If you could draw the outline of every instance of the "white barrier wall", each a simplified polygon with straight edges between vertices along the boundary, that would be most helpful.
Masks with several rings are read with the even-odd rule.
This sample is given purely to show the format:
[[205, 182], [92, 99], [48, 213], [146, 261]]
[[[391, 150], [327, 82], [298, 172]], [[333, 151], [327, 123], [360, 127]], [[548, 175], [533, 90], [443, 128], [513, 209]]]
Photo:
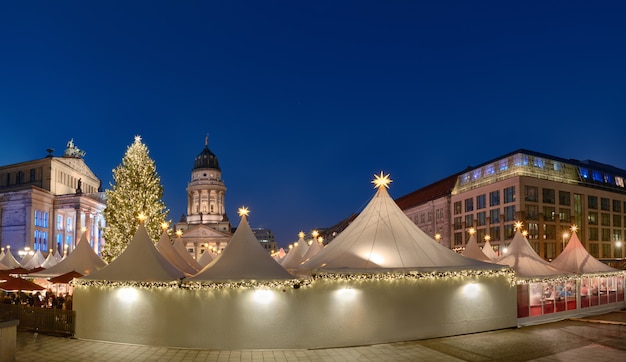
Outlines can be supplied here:
[[515, 288], [506, 276], [486, 276], [482, 277], [428, 280], [424, 279], [408, 279], [351, 281], [327, 279], [319, 279], [298, 289], [246, 288], [193, 290], [176, 288], [134, 288], [91, 286], [76, 286], [74, 294], [74, 308], [76, 312], [76, 338], [150, 345], [210, 349], [284, 349], [321, 348], [375, 344], [455, 335], [513, 327], [517, 325]]

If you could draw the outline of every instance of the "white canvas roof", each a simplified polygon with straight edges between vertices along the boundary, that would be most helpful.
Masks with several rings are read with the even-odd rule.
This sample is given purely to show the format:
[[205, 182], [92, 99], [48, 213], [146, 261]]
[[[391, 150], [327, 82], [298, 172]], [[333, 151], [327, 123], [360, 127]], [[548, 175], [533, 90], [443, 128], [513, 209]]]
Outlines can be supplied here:
[[518, 228], [510, 244], [506, 253], [496, 260], [497, 264], [508, 265], [515, 271], [517, 277], [531, 279], [531, 278], [552, 277], [569, 274], [568, 272], [555, 268], [537, 254], [528, 241], [522, 234]]
[[173, 239], [172, 245], [174, 249], [184, 261], [192, 267], [196, 271], [192, 274], [196, 274], [202, 267], [191, 255], [187, 250], [182, 239], [180, 237]]
[[306, 262], [319, 253], [324, 247], [323, 243], [318, 241], [319, 240], [313, 240], [311, 244], [302, 258], [302, 262]]
[[40, 266], [46, 269], [47, 269], [59, 263], [58, 262], [58, 261], [54, 255], [53, 252], [50, 252], [47, 257], [45, 261]]
[[150, 238], [143, 223], [140, 223], [138, 228], [124, 251], [105, 267], [79, 279], [94, 280], [121, 281], [154, 282], [169, 282], [181, 279], [185, 276], [159, 252]]
[[601, 262], [593, 257], [585, 248], [580, 241], [575, 231], [574, 231], [567, 245], [561, 254], [554, 259], [550, 264], [555, 268], [578, 274], [613, 272], [618, 272], [619, 270], [611, 267], [606, 264]]
[[5, 270], [17, 268], [22, 266], [13, 255], [10, 248], [7, 248], [7, 250], [4, 256], [0, 261], [0, 269]]
[[199, 265], [203, 268], [207, 265], [212, 261], [213, 261], [214, 257], [211, 252], [210, 250], [205, 250], [198, 259], [197, 261]]
[[157, 250], [172, 264], [178, 269], [185, 274], [189, 276], [196, 274], [198, 270], [188, 263], [174, 248], [168, 235], [166, 230], [163, 231], [160, 238], [156, 246]]
[[91, 247], [86, 237], [85, 233], [83, 233], [74, 250], [69, 253], [68, 255], [55, 265], [49, 268], [36, 273], [29, 274], [30, 276], [37, 277], [53, 277], [64, 274], [73, 270], [84, 275], [88, 275], [97, 270], [103, 268], [106, 264], [95, 252]]
[[496, 254], [491, 245], [489, 240], [488, 239], [485, 243], [485, 244], [482, 249], [482, 252], [492, 261], [493, 261], [498, 258], [497, 254]]
[[244, 214], [237, 228], [230, 241], [219, 257], [215, 259], [205, 267], [196, 275], [188, 279], [191, 281], [215, 281], [266, 280], [284, 280], [295, 279], [281, 265], [276, 262], [260, 244], [248, 224], [247, 218]]
[[291, 249], [281, 261], [280, 264], [286, 269], [293, 269], [298, 267], [303, 260], [303, 257], [308, 249], [308, 245], [304, 238], [304, 233], [300, 233], [300, 237], [293, 245]]
[[476, 235], [475, 233], [472, 233], [468, 242], [465, 247], [465, 249], [462, 253], [463, 256], [469, 257], [474, 259], [483, 261], [487, 262], [491, 262], [491, 259], [487, 257], [485, 253], [482, 251], [477, 242]]
[[421, 269], [463, 269], [467, 268], [486, 269], [494, 269], [494, 264], [487, 263], [465, 257], [439, 244], [415, 225], [404, 213], [389, 195], [385, 187], [379, 185], [376, 193], [361, 213], [354, 219], [352, 223], [321, 251], [307, 262], [302, 264], [302, 269], [310, 270], [321, 269], [329, 270], [372, 271], [386, 269], [416, 270]]
[[43, 263], [46, 259], [43, 255], [40, 250], [37, 250], [31, 257], [29, 261], [25, 264], [23, 264], [23, 267], [30, 270], [30, 269], [34, 269], [42, 266]]

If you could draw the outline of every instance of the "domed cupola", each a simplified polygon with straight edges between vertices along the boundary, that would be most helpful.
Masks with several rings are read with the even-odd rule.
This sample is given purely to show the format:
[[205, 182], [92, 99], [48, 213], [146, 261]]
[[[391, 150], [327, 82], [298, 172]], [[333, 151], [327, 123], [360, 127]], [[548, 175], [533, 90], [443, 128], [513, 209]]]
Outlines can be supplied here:
[[221, 171], [217, 157], [208, 147], [208, 136], [206, 141], [205, 146], [201, 153], [194, 159], [194, 170], [199, 169], [207, 169], [207, 168], [219, 170]]

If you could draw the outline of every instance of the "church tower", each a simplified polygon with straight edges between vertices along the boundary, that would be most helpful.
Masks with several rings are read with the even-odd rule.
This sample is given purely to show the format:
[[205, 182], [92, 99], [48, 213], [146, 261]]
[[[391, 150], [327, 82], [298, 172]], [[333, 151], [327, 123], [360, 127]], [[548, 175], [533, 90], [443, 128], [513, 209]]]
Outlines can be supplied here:
[[195, 157], [190, 180], [186, 189], [187, 193], [187, 212], [176, 225], [176, 231], [181, 231], [180, 240], [196, 261], [204, 252], [210, 251], [217, 252], [223, 250], [232, 236], [230, 223], [225, 210], [225, 196], [226, 188], [222, 179], [221, 170], [217, 156], [208, 148], [208, 134], [205, 139], [205, 148]]
[[194, 158], [194, 164], [191, 175], [191, 180], [186, 190], [188, 203], [187, 212], [187, 223], [191, 225], [200, 224], [204, 224], [216, 230], [224, 232], [230, 232], [230, 224], [225, 212], [225, 196], [226, 188], [221, 176], [221, 171], [217, 157], [208, 147], [208, 135], [205, 139], [205, 148]]

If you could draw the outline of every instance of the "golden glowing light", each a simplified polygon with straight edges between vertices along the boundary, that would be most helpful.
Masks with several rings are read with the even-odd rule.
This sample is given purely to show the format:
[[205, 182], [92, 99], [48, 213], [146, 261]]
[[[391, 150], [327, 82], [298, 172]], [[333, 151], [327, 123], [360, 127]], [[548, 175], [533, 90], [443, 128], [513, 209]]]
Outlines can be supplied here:
[[240, 217], [247, 216], [249, 215], [249, 209], [247, 207], [243, 206], [238, 209], [238, 213]]
[[491, 238], [490, 235], [485, 235], [484, 238], [487, 243], [488, 240], [489, 242]]
[[168, 228], [169, 224], [168, 222], [165, 222], [161, 223], [161, 227], [164, 231], [165, 230]]
[[474, 235], [476, 232], [475, 227], [474, 229], [473, 227], [468, 230], [468, 231], [470, 235]]
[[514, 228], [516, 231], [518, 230], [521, 230], [522, 226], [523, 228], [523, 223], [520, 221], [516, 222], [515, 221]]
[[576, 232], [578, 229], [577, 225], [572, 225], [570, 229], [572, 232]]
[[313, 230], [312, 233], [313, 238], [318, 238], [316, 237], [320, 234], [319, 233], [317, 230]]
[[524, 230], [523, 232], [522, 230], [522, 235], [525, 237], [527, 237], [528, 233], [528, 231]]
[[147, 217], [144, 213], [140, 213], [137, 218], [138, 218], [140, 222], [142, 222], [146, 220], [147, 218]]
[[142, 139], [140, 135], [136, 135], [134, 139], [136, 143], [137, 142], [141, 142], [141, 138]]
[[440, 241], [442, 237], [440, 233], [436, 233], [434, 237], [436, 239], [434, 240]]
[[182, 229], [178, 229], [176, 232], [176, 234], [179, 238], [183, 233]]
[[301, 231], [298, 233], [298, 237], [301, 239], [304, 238], [305, 234], [303, 231]]
[[317, 239], [317, 240], [319, 243], [323, 243], [324, 239], [322, 236], [319, 236]]
[[381, 170], [380, 175], [374, 175], [375, 179], [371, 182], [374, 183], [376, 189], [380, 188], [381, 187], [389, 188], [389, 184], [394, 181], [389, 178], [390, 174], [384, 175], [382, 171]]
[[616, 241], [615, 245], [618, 249], [619, 248], [622, 246], [622, 242], [620, 241]]
[[84, 225], [82, 228], [81, 226], [81, 231], [83, 232], [87, 231], [87, 229]]

